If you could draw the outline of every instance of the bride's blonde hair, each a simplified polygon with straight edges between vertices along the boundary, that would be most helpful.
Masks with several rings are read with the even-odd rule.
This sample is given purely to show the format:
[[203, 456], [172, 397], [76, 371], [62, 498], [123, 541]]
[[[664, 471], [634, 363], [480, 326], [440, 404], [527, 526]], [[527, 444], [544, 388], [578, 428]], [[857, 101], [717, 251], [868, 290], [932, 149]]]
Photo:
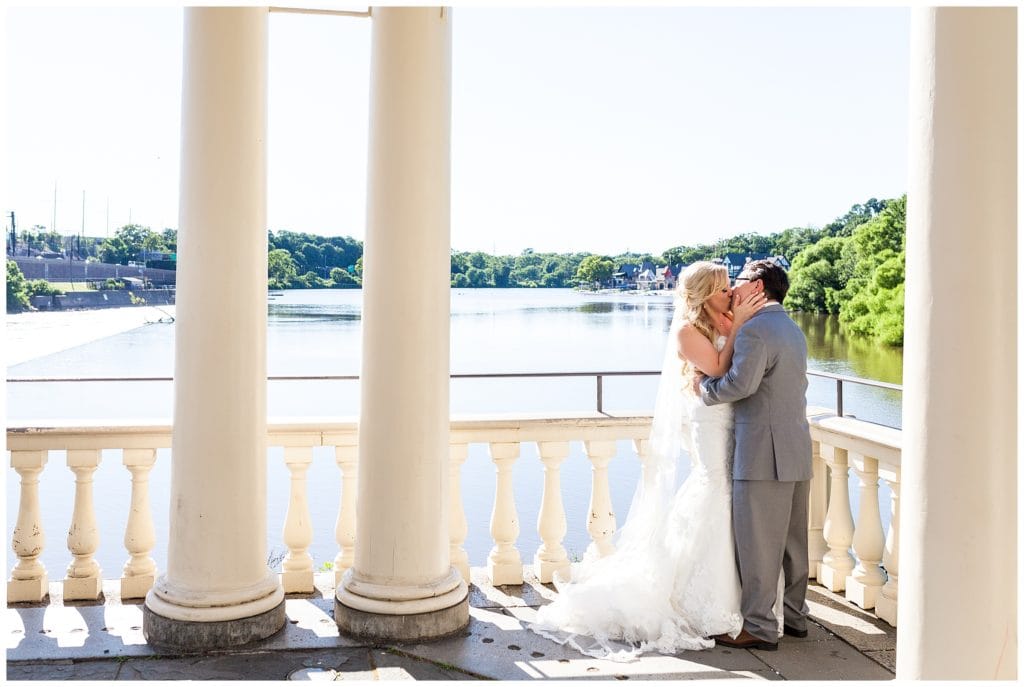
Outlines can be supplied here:
[[[676, 291], [680, 302], [678, 306], [683, 309], [682, 316], [684, 321], [688, 322], [711, 342], [715, 344], [715, 324], [705, 306], [706, 301], [717, 292], [729, 286], [728, 272], [724, 265], [705, 261], [699, 261], [690, 265], [681, 273]], [[691, 389], [695, 369], [689, 361], [685, 359], [681, 362], [685, 389]]]

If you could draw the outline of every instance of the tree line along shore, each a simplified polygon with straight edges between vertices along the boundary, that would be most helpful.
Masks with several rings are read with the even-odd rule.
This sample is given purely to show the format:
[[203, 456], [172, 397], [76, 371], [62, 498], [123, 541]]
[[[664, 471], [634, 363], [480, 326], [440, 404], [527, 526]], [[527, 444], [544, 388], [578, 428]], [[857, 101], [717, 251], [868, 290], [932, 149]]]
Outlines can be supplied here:
[[[791, 310], [835, 314], [850, 332], [870, 337], [888, 345], [902, 346], [905, 255], [906, 196], [885, 200], [869, 199], [823, 227], [794, 227], [770, 234], [743, 233], [711, 244], [673, 246], [661, 254], [627, 253], [611, 256], [588, 253], [543, 253], [527, 248], [518, 255], [492, 255], [479, 251], [451, 251], [451, 286], [459, 288], [590, 288], [604, 285], [626, 265], [687, 265], [699, 260], [714, 260], [727, 254], [784, 256], [790, 263], [791, 289], [784, 305]], [[268, 289], [360, 288], [363, 275], [363, 243], [350, 237], [326, 236], [284, 230], [268, 233]], [[64, 236], [40, 226], [11, 235], [7, 250], [11, 254], [168, 269], [176, 266], [177, 232], [172, 228], [159, 232], [134, 224], [120, 227], [110, 239]], [[60, 294], [60, 288], [43, 279], [26, 280], [15, 262], [7, 260], [7, 312], [29, 308], [30, 296]], [[124, 289], [132, 286], [123, 280], [109, 279], [90, 284], [95, 288]]]

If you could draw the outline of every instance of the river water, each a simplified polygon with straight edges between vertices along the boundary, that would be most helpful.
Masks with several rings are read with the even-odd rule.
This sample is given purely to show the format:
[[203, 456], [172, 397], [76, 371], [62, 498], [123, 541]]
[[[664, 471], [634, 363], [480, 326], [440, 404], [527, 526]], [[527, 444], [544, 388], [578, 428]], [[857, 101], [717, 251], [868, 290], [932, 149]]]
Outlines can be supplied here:
[[[569, 290], [496, 289], [492, 290], [452, 290], [451, 373], [598, 371], [658, 371], [672, 314], [671, 298], [664, 295], [582, 294]], [[359, 375], [361, 355], [361, 290], [304, 290], [271, 297], [268, 308], [268, 374], [274, 376]], [[8, 424], [45, 420], [123, 418], [169, 420], [173, 408], [170, 382], [7, 384]], [[51, 376], [172, 376], [175, 325], [154, 323], [7, 367], [8, 377]], [[452, 414], [577, 411], [595, 408], [594, 378], [451, 381]], [[902, 352], [845, 336], [833, 317], [799, 314], [794, 317], [808, 338], [809, 369], [901, 383]], [[268, 415], [272, 420], [311, 417], [357, 417], [360, 391], [356, 381], [277, 381], [268, 383]], [[102, 542], [97, 556], [106, 577], [116, 577], [127, 556], [121, 542], [129, 508], [129, 473], [120, 464], [120, 451], [104, 451], [102, 464], [95, 474], [96, 507]], [[61, 452], [52, 452], [39, 486], [48, 543], [42, 559], [53, 579], [59, 579], [70, 559], [64, 540], [73, 507], [74, 481]], [[470, 530], [465, 544], [472, 565], [483, 565], [492, 543], [488, 529], [496, 476], [485, 445], [472, 445], [462, 475], [464, 505]], [[341, 479], [330, 448], [317, 448], [307, 477], [315, 538], [310, 550], [317, 565], [333, 560], [337, 547], [333, 539]], [[519, 548], [526, 563], [540, 544], [536, 531], [543, 471], [534, 445], [526, 444], [512, 472], [520, 526]], [[577, 441], [561, 470], [568, 531], [564, 544], [571, 554], [581, 554], [589, 539], [584, 527], [590, 487], [590, 467]], [[866, 420], [900, 426], [900, 392], [848, 385], [844, 385], [844, 411]], [[282, 553], [281, 532], [287, 505], [288, 475], [280, 448], [268, 452], [268, 551]], [[611, 377], [604, 381], [605, 410], [650, 410], [657, 385], [657, 377]], [[162, 569], [165, 560], [170, 464], [170, 451], [160, 450], [149, 481], [158, 542], [153, 554]], [[640, 470], [628, 442], [620, 442], [620, 451], [609, 467], [613, 504], [621, 524]], [[835, 407], [835, 382], [810, 377], [809, 405]], [[8, 468], [6, 489], [8, 534], [17, 518], [18, 477]], [[888, 490], [882, 489], [883, 520], [887, 523]]]

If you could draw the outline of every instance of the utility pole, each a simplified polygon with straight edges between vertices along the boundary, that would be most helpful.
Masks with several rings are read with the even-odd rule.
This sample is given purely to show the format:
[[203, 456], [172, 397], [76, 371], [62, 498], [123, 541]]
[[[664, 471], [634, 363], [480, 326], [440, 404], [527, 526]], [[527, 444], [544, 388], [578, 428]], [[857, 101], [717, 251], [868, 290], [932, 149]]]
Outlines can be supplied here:
[[16, 246], [17, 244], [16, 233], [15, 212], [10, 210], [11, 227], [10, 240], [11, 254], [16, 256]]

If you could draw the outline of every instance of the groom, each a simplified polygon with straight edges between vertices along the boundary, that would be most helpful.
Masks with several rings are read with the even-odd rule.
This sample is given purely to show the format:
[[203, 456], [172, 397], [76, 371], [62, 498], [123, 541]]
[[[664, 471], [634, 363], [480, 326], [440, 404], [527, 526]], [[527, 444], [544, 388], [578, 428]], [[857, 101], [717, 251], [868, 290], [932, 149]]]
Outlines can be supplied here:
[[785, 573], [784, 634], [797, 637], [807, 637], [808, 607], [805, 600], [809, 571], [807, 538], [809, 485], [812, 474], [811, 442], [806, 415], [806, 370], [807, 350], [805, 336], [781, 306], [790, 285], [785, 270], [766, 260], [749, 262], [734, 283], [734, 298], [744, 298], [750, 293], [763, 291], [768, 302], [743, 325], [736, 336], [731, 367], [724, 377], [703, 379], [700, 392], [705, 405], [734, 402], [735, 432], [732, 508], [737, 561], [741, 585], [741, 613], [744, 619], [743, 629], [735, 639], [725, 635], [713, 637], [717, 643], [731, 647], [776, 650], [778, 633], [773, 607], [776, 598], [780, 570]]

